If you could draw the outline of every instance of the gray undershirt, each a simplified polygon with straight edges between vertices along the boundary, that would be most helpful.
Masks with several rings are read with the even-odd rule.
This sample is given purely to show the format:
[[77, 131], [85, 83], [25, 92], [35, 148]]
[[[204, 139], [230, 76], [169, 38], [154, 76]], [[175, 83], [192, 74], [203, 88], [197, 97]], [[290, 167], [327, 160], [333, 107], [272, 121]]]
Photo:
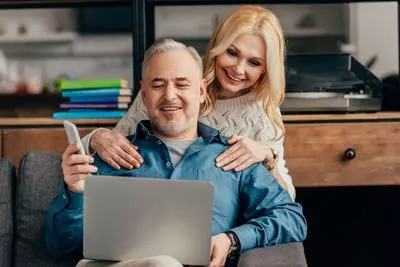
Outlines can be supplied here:
[[185, 153], [188, 147], [194, 143], [198, 138], [190, 140], [171, 140], [163, 139], [159, 138], [165, 143], [169, 151], [172, 163], [174, 168], [176, 167], [176, 166], [180, 161], [182, 157]]

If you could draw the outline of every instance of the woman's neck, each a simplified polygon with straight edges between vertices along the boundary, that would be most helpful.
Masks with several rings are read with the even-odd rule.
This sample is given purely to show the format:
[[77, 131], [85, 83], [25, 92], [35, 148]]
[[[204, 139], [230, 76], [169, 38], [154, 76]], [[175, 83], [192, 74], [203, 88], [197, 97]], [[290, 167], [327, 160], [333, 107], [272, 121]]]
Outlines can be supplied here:
[[247, 94], [251, 91], [250, 88], [244, 89], [236, 92], [232, 92], [224, 89], [219, 86], [218, 87], [217, 98], [218, 100], [222, 100], [234, 98], [242, 96]]

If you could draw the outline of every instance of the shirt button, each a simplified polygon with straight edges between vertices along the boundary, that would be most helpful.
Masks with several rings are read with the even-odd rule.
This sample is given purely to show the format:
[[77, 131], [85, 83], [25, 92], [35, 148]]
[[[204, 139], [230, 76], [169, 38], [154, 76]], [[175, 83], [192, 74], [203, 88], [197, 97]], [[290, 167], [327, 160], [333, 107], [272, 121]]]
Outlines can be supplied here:
[[166, 166], [169, 167], [171, 166], [171, 163], [170, 162], [166, 162]]
[[158, 140], [155, 142], [159, 145], [161, 145], [161, 141], [159, 140]]
[[62, 197], [64, 198], [62, 199], [67, 199], [66, 195], [64, 193]]

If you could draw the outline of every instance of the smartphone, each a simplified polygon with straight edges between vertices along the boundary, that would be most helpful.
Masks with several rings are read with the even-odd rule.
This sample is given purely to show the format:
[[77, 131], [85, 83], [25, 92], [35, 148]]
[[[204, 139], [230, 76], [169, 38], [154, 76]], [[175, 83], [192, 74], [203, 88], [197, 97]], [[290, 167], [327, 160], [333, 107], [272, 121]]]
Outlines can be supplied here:
[[66, 120], [64, 122], [64, 126], [68, 139], [69, 143], [72, 144], [78, 143], [79, 147], [79, 154], [85, 155], [86, 154], [80, 137], [77, 129], [76, 125]]

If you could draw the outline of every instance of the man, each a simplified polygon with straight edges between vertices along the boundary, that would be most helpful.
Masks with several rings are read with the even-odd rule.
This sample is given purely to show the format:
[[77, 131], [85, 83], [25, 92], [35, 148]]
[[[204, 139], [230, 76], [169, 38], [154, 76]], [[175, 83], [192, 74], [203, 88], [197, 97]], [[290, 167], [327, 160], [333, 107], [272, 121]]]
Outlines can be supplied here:
[[[202, 76], [202, 65], [200, 57], [194, 49], [169, 39], [164, 39], [151, 47], [146, 53], [142, 69], [141, 93], [151, 121], [143, 121], [138, 124], [135, 135], [128, 137], [131, 143], [139, 147], [144, 162], [139, 168], [131, 170], [125, 169], [115, 170], [96, 156], [94, 160], [89, 156], [77, 155], [78, 147], [74, 145], [69, 145], [63, 155], [63, 167], [65, 186], [60, 194], [52, 204], [49, 210], [46, 232], [46, 240], [49, 251], [56, 256], [82, 255], [82, 219], [83, 209], [82, 202], [83, 182], [87, 174], [95, 172], [101, 175], [118, 175], [142, 177], [158, 177], [162, 179], [177, 179], [210, 180], [214, 187], [214, 193], [211, 250], [211, 266], [224, 266], [229, 253], [245, 251], [257, 247], [304, 240], [306, 233], [306, 223], [299, 204], [294, 203], [288, 194], [267, 171], [261, 164], [256, 164], [240, 172], [225, 172], [215, 166], [214, 158], [228, 147], [227, 138], [220, 135], [218, 131], [198, 122], [200, 106], [205, 101], [206, 91], [206, 84]], [[136, 259], [124, 264], [131, 266], [149, 266], [149, 261], [157, 266], [181, 266], [173, 258], [162, 257], [160, 258]], [[92, 266], [95, 262], [80, 262], [81, 266]], [[97, 168], [89, 164], [94, 162]]]

